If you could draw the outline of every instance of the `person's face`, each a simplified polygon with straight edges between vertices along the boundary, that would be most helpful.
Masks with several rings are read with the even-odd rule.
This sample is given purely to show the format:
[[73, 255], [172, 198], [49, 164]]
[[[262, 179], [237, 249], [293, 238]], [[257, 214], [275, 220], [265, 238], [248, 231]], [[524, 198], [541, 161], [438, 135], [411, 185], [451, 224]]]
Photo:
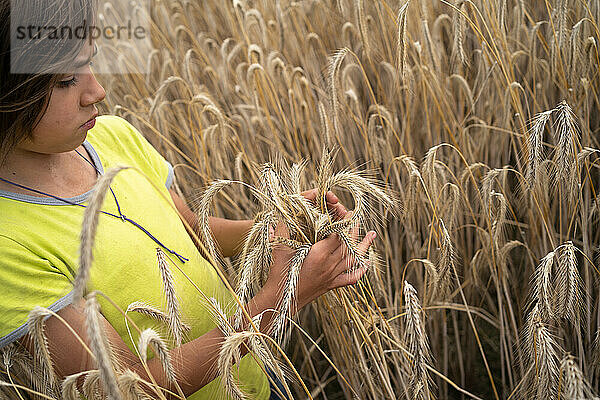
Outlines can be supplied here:
[[105, 96], [105, 92], [94, 76], [91, 70], [91, 60], [95, 52], [95, 45], [86, 40], [86, 44], [78, 55], [73, 64], [72, 73], [64, 74], [59, 83], [53, 88], [47, 110], [32, 133], [32, 140], [26, 139], [17, 147], [23, 150], [46, 154], [53, 154], [71, 151], [81, 145], [85, 140], [89, 126], [84, 126], [89, 120], [99, 114], [95, 104], [103, 100]]

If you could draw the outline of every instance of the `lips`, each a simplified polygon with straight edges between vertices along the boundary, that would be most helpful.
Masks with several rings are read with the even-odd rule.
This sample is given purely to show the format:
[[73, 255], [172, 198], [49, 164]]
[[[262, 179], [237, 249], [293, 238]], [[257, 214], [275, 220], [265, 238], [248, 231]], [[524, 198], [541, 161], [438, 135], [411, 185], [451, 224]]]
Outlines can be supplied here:
[[98, 114], [97, 112], [94, 116], [83, 124], [80, 126], [86, 126], [92, 124], [92, 121], [96, 121], [95, 120], [98, 115]]
[[95, 126], [96, 120], [94, 117], [93, 119], [92, 119], [83, 125], [82, 126], [81, 128], [86, 131], [90, 130], [91, 129]]
[[98, 115], [97, 113], [92, 119], [88, 120], [85, 124], [81, 125], [82, 128], [86, 130], [90, 130], [91, 129], [96, 125], [96, 118]]

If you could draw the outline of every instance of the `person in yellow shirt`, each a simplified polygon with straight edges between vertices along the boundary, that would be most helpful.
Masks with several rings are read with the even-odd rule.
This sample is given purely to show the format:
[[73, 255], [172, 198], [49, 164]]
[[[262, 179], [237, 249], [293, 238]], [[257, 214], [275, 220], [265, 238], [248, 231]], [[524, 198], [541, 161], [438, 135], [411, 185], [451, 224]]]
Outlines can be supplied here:
[[[11, 74], [10, 60], [27, 54], [28, 48], [17, 54], [10, 44], [11, 24], [0, 26], [0, 285], [0, 348], [16, 342], [33, 352], [27, 333], [27, 315], [37, 305], [57, 312], [86, 341], [83, 302], [73, 303], [73, 282], [78, 270], [78, 245], [83, 214], [92, 188], [100, 175], [117, 164], [137, 167], [119, 173], [110, 186], [111, 191], [103, 204], [94, 247], [94, 262], [87, 290], [101, 290], [123, 309], [138, 300], [153, 305], [162, 304], [162, 286], [156, 263], [156, 252], [158, 247], [178, 265], [173, 274], [184, 320], [191, 328], [186, 340], [170, 349], [182, 391], [191, 399], [225, 397], [214, 371], [223, 335], [211, 319], [204, 299], [190, 283], [187, 276], [207, 295], [226, 305], [233, 299], [212, 266], [200, 254], [180, 218], [196, 230], [198, 222], [195, 215], [171, 187], [173, 168], [130, 123], [117, 116], [99, 116], [95, 105], [104, 99], [105, 92], [90, 69], [95, 47], [92, 40], [58, 42], [39, 67], [77, 66], [64, 73]], [[331, 289], [356, 283], [365, 270], [346, 273], [346, 260], [337, 237], [330, 237], [314, 244], [303, 265], [298, 281], [297, 310]], [[27, 0], [0, 0], [0, 19], [7, 22], [34, 7], [50, 24], [76, 26], [95, 20], [94, 0], [49, 0], [42, 2]], [[95, 368], [94, 362], [81, 345], [58, 319], [51, 317], [46, 322], [46, 334], [58, 378]], [[104, 326], [110, 342], [122, 365], [147, 380], [147, 374], [136, 356], [122, 315], [113, 307], [101, 301]], [[246, 305], [251, 316], [276, 307], [279, 286], [285, 276], [291, 252], [283, 248], [274, 251], [272, 267], [265, 287]], [[232, 256], [253, 222], [211, 218], [210, 227], [224, 255]], [[245, 392], [257, 399], [275, 398], [261, 366], [248, 354], [240, 362], [239, 378]], [[168, 388], [158, 360], [152, 359], [147, 365], [162, 387]], [[328, 206], [342, 219], [347, 212], [332, 192], [327, 195]], [[140, 328], [155, 327], [156, 322], [142, 315], [131, 315]], [[369, 232], [359, 244], [360, 251], [366, 252], [374, 239], [374, 232]], [[259, 329], [266, 331], [271, 316], [267, 313]], [[304, 196], [314, 199], [317, 191], [307, 191]]]

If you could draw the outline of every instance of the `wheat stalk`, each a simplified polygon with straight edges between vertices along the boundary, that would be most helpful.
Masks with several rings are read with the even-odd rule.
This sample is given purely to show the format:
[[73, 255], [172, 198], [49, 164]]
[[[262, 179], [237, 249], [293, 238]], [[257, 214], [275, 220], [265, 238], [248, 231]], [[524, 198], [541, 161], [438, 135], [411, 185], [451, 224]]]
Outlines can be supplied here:
[[120, 171], [129, 168], [120, 166], [108, 170], [98, 181], [95, 185], [84, 214], [80, 238], [79, 255], [79, 268], [73, 284], [74, 288], [73, 291], [74, 301], [78, 301], [83, 297], [90, 274], [93, 257], [92, 251], [99, 218], [99, 211], [112, 181]]
[[[109, 400], [118, 400], [122, 399], [117, 383], [116, 372], [113, 363], [112, 353], [101, 322], [100, 317], [99, 305], [97, 301], [95, 291], [87, 295], [84, 312], [86, 318], [87, 332], [90, 343], [90, 348], [95, 357], [99, 373], [99, 379], [106, 395]], [[86, 375], [86, 380], [89, 376], [90, 375]]]

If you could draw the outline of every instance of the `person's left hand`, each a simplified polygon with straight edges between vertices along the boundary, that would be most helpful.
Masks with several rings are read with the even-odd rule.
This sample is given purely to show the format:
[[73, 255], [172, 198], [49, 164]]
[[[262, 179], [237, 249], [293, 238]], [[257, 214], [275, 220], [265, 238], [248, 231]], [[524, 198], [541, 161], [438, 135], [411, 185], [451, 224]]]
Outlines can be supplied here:
[[[344, 206], [340, 203], [338, 197], [331, 191], [326, 192], [326, 203], [328, 211], [338, 220], [342, 220], [348, 212]], [[316, 188], [314, 188], [301, 193], [305, 198], [313, 203], [318, 206], [316, 197], [317, 197], [319, 190]]]

